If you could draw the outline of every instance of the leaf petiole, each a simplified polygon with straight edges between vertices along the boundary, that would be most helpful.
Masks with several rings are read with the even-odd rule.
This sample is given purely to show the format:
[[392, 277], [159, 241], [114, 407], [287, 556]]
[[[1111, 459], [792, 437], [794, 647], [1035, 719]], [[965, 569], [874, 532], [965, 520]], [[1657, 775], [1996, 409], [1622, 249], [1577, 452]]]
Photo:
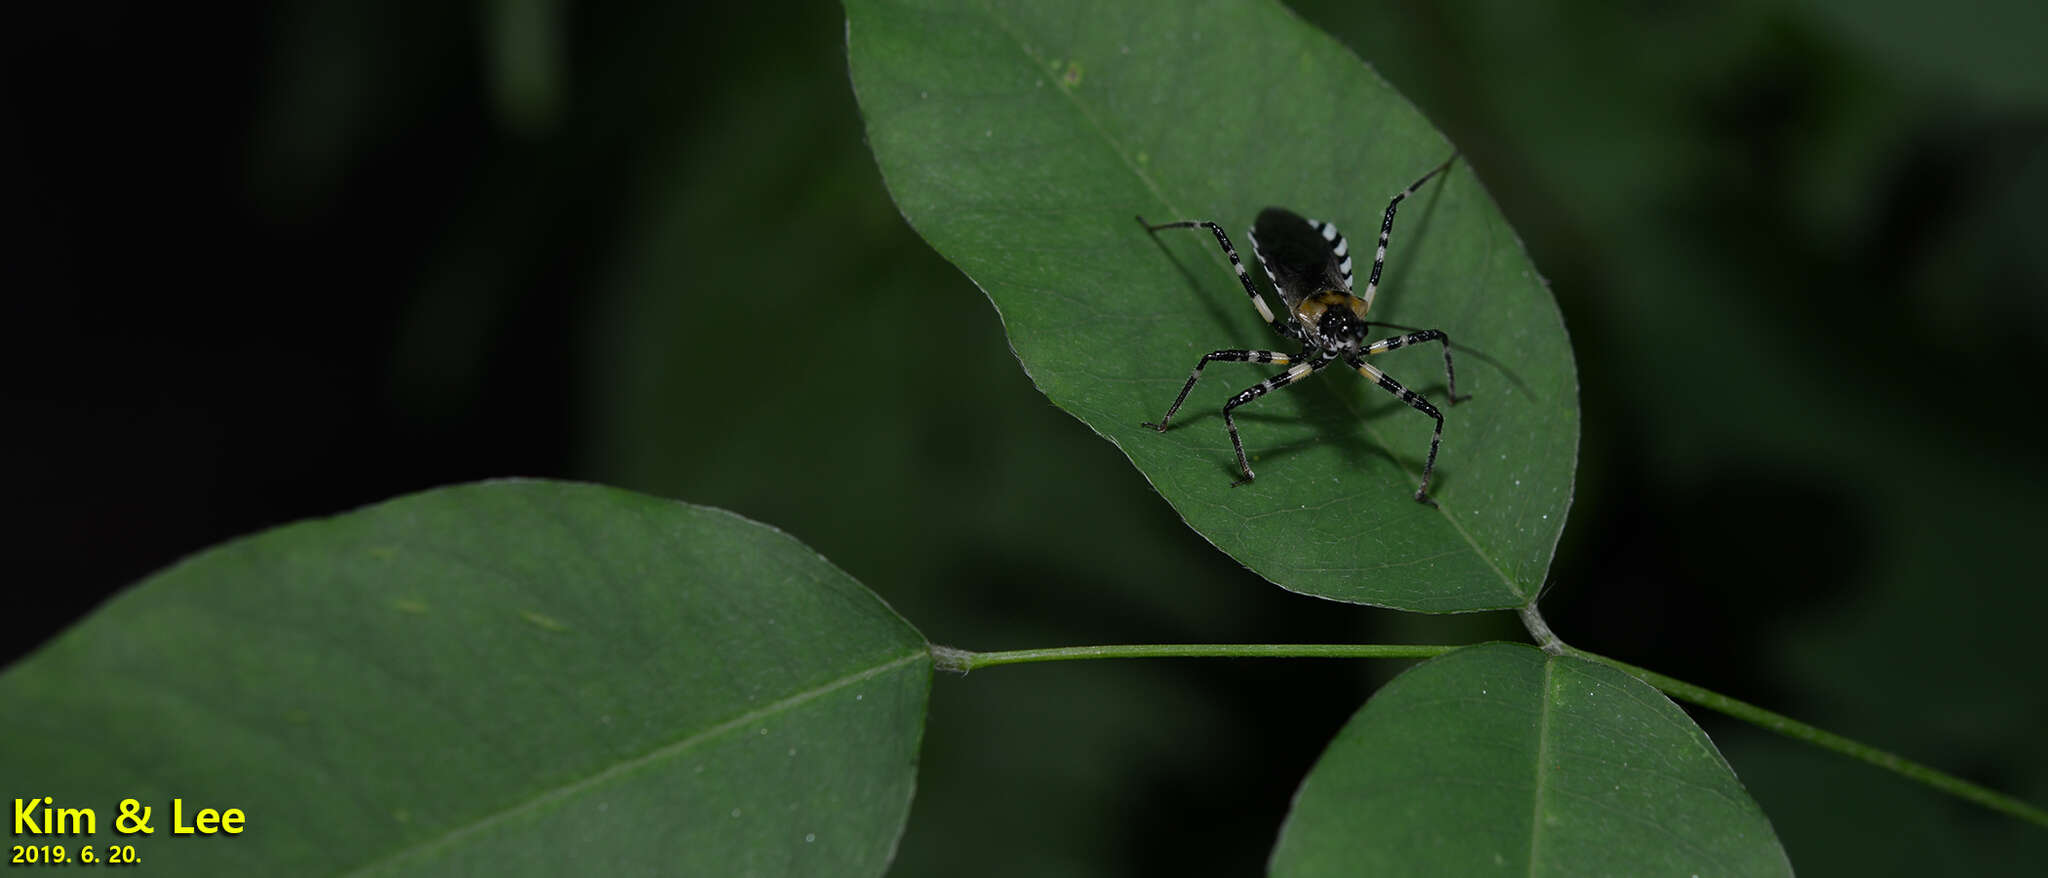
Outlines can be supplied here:
[[[1914, 781], [2024, 821], [2048, 827], [2047, 810], [1911, 760], [1699, 686], [1600, 655], [1569, 647], [1550, 635], [1545, 650], [1604, 664], [1629, 674], [1676, 699], [1710, 709], [1763, 728], [1882, 768]], [[1465, 647], [1456, 645], [1391, 644], [1141, 644], [1062, 647], [1006, 651], [977, 652], [936, 645], [932, 647], [935, 669], [964, 674], [977, 669], [1004, 665], [1077, 660], [1127, 658], [1365, 658], [1430, 659]], [[1524, 612], [1525, 624], [1533, 618], [1532, 631], [1550, 632], [1538, 613]]]
[[1292, 644], [1137, 644], [1064, 647], [1007, 651], [977, 652], [936, 645], [932, 647], [935, 669], [965, 673], [977, 669], [1004, 665], [1073, 660], [1123, 658], [1395, 658], [1410, 659], [1431, 658], [1462, 648], [1458, 645]]

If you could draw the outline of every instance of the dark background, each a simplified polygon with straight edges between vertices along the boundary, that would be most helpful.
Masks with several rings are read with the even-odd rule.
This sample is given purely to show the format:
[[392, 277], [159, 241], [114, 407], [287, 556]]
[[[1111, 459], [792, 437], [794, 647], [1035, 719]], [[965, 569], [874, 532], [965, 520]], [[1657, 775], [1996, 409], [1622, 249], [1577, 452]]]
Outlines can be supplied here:
[[[735, 510], [793, 532], [881, 593], [934, 640], [979, 649], [1132, 641], [1451, 641], [1522, 636], [1507, 614], [1432, 619], [1321, 602], [1266, 586], [1188, 531], [1119, 455], [1031, 389], [984, 298], [900, 222], [866, 151], [845, 68], [839, 7], [545, 3], [426, 4], [363, 0], [225, 10], [135, 4], [26, 9], [8, 33], [4, 398], [13, 568], [8, 658], [25, 653], [115, 591], [190, 552], [261, 528], [447, 483], [507, 474], [589, 479]], [[2028, 798], [2048, 803], [2048, 661], [2035, 646], [2048, 611], [2040, 379], [2048, 341], [2048, 14], [2037, 3], [1877, 4], [1331, 3], [1297, 7], [1365, 57], [1445, 129], [1499, 200], [1554, 286], [1579, 356], [1584, 420], [1577, 498], [1544, 607], [1566, 640], [1769, 706]], [[917, 800], [894, 875], [1240, 875], [1258, 871], [1299, 776], [1394, 663], [1178, 661], [1005, 668], [936, 682]], [[1807, 874], [2023, 873], [2048, 861], [2048, 834], [1809, 747], [1699, 714]], [[758, 333], [762, 302], [796, 290], [811, 304], [792, 341]]]

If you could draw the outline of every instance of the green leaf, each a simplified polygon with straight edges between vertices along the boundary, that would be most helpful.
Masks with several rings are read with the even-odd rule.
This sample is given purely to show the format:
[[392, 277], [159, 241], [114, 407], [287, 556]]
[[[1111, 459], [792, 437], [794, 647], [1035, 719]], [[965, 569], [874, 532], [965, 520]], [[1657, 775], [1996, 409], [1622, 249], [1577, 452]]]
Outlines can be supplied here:
[[1458, 651], [1417, 666], [1379, 690], [1338, 735], [1304, 781], [1275, 849], [1270, 872], [1277, 876], [1381, 874], [1478, 875], [1790, 875], [1790, 866], [1768, 822], [1704, 732], [1660, 692], [1620, 671], [1578, 658], [1549, 656], [1527, 645], [1491, 644]]
[[[1017, 355], [1040, 390], [1120, 448], [1194, 529], [1246, 565], [1285, 588], [1326, 598], [1422, 611], [1467, 611], [1525, 604], [1542, 584], [1569, 503], [1578, 431], [1576, 373], [1558, 310], [1513, 233], [1466, 165], [1458, 164], [1403, 205], [1374, 317], [1448, 332], [1461, 350], [1459, 388], [1476, 398], [1446, 410], [1444, 445], [1431, 489], [1441, 510], [1413, 502], [1432, 421], [1341, 367], [1237, 411], [1258, 480], [1240, 488], [1219, 407], [1231, 394], [1277, 370], [1214, 365], [1165, 435], [1139, 425], [1160, 417], [1203, 352], [1225, 348], [1290, 348], [1263, 325], [1209, 234], [1176, 229], [1150, 236], [1134, 220], [1216, 219], [1237, 236], [1263, 206], [1280, 205], [1338, 224], [1365, 258], [1389, 198], [1453, 152], [1415, 110], [1342, 47], [1266, 0], [1116, 3], [847, 0], [851, 71], [880, 169], [905, 218], [941, 253], [971, 276], [998, 308]], [[1377, 357], [1379, 366], [1441, 404], [1447, 401], [1437, 347]], [[936, 355], [944, 351], [943, 327], [925, 327]]]
[[[924, 638], [861, 585], [785, 534], [727, 513], [594, 486], [541, 482], [495, 482], [426, 492], [330, 519], [294, 524], [204, 552], [145, 581], [1, 676], [0, 774], [14, 797], [53, 797], [56, 807], [92, 807], [101, 823], [92, 843], [131, 842], [152, 874], [531, 874], [880, 875], [890, 858], [909, 806], [931, 668]], [[172, 797], [194, 808], [241, 808], [247, 830], [229, 839], [172, 836]], [[113, 836], [112, 822], [124, 797], [154, 808], [154, 836]]]

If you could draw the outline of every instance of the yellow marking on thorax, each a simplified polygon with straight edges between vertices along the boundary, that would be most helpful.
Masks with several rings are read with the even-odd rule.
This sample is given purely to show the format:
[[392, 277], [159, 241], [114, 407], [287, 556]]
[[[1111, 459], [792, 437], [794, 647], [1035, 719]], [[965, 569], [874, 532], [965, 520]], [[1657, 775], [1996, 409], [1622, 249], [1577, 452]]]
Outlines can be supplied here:
[[1329, 307], [1349, 307], [1360, 319], [1364, 319], [1368, 306], [1360, 298], [1347, 293], [1334, 290], [1325, 290], [1304, 300], [1295, 310], [1296, 315], [1303, 321], [1312, 326], [1318, 322]]

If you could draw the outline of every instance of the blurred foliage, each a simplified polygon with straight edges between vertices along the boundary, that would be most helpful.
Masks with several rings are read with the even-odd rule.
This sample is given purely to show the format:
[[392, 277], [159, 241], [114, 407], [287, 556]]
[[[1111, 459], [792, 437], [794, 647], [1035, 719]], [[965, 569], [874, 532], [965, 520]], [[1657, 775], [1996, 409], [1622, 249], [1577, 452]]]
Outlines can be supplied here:
[[[788, 530], [879, 591], [934, 640], [980, 649], [1116, 641], [1462, 640], [1520, 634], [1503, 615], [1423, 619], [1287, 596], [1247, 575], [1184, 528], [1117, 453], [1030, 388], [981, 293], [918, 241], [891, 208], [859, 133], [835, 7], [307, 2], [242, 15], [187, 8], [44, 8], [12, 30], [16, 228], [7, 301], [8, 451], [31, 523], [16, 538], [48, 604], [24, 609], [23, 652], [106, 594], [189, 551], [262, 526], [480, 475], [565, 475], [731, 508]], [[2027, 3], [1987, 11], [1856, 4], [1453, 3], [1302, 3], [1300, 13], [1356, 49], [1458, 143], [1553, 283], [1579, 358], [1584, 423], [1578, 498], [1553, 574], [1549, 618], [1567, 639], [1897, 750], [2041, 804], [2048, 793], [2048, 667], [2031, 647], [2048, 605], [2031, 542], [2048, 531], [2039, 395], [2048, 284], [2048, 94], [2036, 56], [2048, 35]], [[936, 685], [918, 796], [895, 874], [1245, 874], [1262, 864], [1296, 783], [1386, 665], [1188, 662], [1002, 669]], [[1702, 715], [1804, 873], [2015, 872], [2048, 860], [2048, 835], [1817, 751]], [[559, 31], [544, 38], [502, 17], [539, 10]]]

